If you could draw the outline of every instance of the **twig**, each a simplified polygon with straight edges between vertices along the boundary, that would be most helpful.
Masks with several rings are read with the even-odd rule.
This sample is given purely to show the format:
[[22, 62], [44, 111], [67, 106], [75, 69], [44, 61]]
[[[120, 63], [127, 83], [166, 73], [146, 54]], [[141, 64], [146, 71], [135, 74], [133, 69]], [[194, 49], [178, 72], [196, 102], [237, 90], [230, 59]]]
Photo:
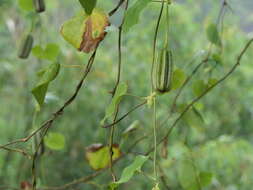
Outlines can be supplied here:
[[119, 2], [114, 9], [109, 12], [109, 16], [112, 16], [119, 8], [124, 2], [126, 0], [120, 0]]
[[147, 103], [146, 99], [145, 101], [137, 105], [133, 108], [130, 110], [120, 118], [114, 122], [108, 125], [104, 126], [103, 127], [103, 128], [107, 128], [111, 127], [116, 124], [117, 124], [125, 118], [131, 113], [136, 110], [140, 107], [141, 107]]

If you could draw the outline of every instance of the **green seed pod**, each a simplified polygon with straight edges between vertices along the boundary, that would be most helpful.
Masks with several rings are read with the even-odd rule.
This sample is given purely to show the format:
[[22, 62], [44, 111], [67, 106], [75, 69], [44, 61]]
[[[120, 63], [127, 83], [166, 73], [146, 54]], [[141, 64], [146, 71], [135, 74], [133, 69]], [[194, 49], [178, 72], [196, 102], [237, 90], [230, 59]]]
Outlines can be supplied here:
[[154, 86], [156, 91], [163, 94], [164, 93], [169, 92], [171, 88], [171, 84], [173, 67], [173, 62], [172, 53], [171, 51], [164, 48], [160, 51], [157, 63], [156, 62], [155, 72], [155, 76]]
[[36, 12], [40, 13], [45, 11], [45, 4], [44, 0], [33, 0], [34, 5]]
[[28, 34], [22, 41], [20, 47], [20, 49], [18, 55], [19, 58], [24, 59], [28, 58], [32, 48], [33, 44], [33, 36], [30, 34]]

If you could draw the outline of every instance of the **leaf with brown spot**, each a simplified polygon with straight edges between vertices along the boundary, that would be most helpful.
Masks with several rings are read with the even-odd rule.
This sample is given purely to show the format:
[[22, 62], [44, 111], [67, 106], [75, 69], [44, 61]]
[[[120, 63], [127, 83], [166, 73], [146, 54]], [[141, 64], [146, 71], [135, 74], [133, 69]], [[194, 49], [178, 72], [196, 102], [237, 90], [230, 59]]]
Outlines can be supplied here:
[[80, 51], [82, 51], [86, 53], [93, 51], [104, 38], [106, 34], [105, 29], [106, 27], [110, 25], [109, 22], [108, 15], [106, 14], [102, 11], [96, 9], [95, 8], [90, 16], [86, 15], [85, 12], [82, 12], [76, 16], [69, 20], [64, 23], [61, 29], [61, 33], [65, 40], [67, 41], [76, 48]]

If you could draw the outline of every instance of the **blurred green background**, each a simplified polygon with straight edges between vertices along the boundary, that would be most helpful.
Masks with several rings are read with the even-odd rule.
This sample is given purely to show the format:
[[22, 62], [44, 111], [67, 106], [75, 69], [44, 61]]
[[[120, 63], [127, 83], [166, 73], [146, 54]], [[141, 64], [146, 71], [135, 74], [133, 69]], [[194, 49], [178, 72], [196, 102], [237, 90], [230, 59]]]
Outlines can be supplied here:
[[[216, 88], [198, 103], [196, 107], [202, 118], [191, 112], [185, 116], [172, 133], [169, 139], [167, 160], [159, 156], [158, 160], [165, 173], [167, 183], [171, 190], [182, 190], [178, 173], [180, 162], [185, 156], [186, 152], [190, 152], [198, 169], [212, 173], [212, 182], [204, 189], [211, 190], [251, 190], [253, 185], [253, 118], [253, 85], [253, 69], [252, 65], [253, 53], [252, 46], [245, 55], [240, 66], [230, 78]], [[93, 69], [74, 103], [67, 108], [63, 115], [54, 124], [51, 130], [65, 135], [66, 144], [63, 150], [53, 151], [47, 148], [45, 154], [38, 160], [39, 170], [39, 186], [59, 186], [93, 172], [84, 157], [86, 147], [91, 144], [98, 143], [107, 144], [110, 130], [101, 128], [99, 124], [111, 97], [110, 93], [115, 83], [117, 71], [117, 31], [110, 31], [99, 48]], [[4, 144], [12, 140], [24, 137], [34, 129], [32, 126], [35, 107], [35, 101], [30, 91], [36, 83], [36, 72], [48, 65], [50, 61], [37, 58], [31, 54], [28, 60], [21, 60], [17, 58], [18, 45], [23, 33], [29, 30], [33, 14], [20, 8], [17, 0], [0, 0], [0, 144]], [[87, 63], [88, 55], [78, 52], [61, 37], [59, 31], [63, 22], [80, 11], [81, 7], [77, 1], [70, 1], [66, 0], [56, 1], [47, 0], [47, 10], [37, 18], [39, 21], [34, 32], [35, 44], [44, 47], [49, 43], [58, 44], [60, 53], [59, 62], [62, 66], [59, 76], [50, 86], [44, 107], [39, 113], [35, 123], [36, 128], [44, 121], [71, 96], [82, 74], [82, 69], [72, 65], [83, 65]], [[209, 47], [209, 43], [206, 36], [206, 23], [210, 22], [216, 22], [221, 4], [220, 0], [211, 0], [207, 1], [199, 0], [178, 0], [171, 6], [171, 32], [170, 36], [174, 59], [175, 67], [183, 70], [186, 74], [190, 74], [193, 69], [205, 56]], [[222, 35], [224, 49], [219, 64], [211, 60], [200, 69], [183, 93], [178, 102], [181, 106], [188, 103], [194, 98], [194, 84], [200, 80], [206, 81], [210, 78], [221, 78], [235, 63], [238, 55], [253, 32], [253, 0], [228, 0], [231, 8], [226, 10]], [[143, 97], [149, 95], [150, 87], [150, 74], [153, 36], [160, 3], [150, 3], [143, 13], [139, 24], [133, 27], [127, 34], [123, 33], [122, 48], [122, 58], [123, 68], [122, 79], [129, 84], [129, 93]], [[133, 141], [152, 131], [152, 111], [147, 107], [143, 107], [118, 124], [115, 138], [115, 142], [121, 145], [122, 152], [126, 151]], [[0, 186], [19, 187], [20, 181], [29, 181], [31, 177], [31, 161], [18, 154], [0, 150]], [[119, 189], [151, 189], [153, 185], [152, 181], [144, 175], [137, 175], [128, 183]], [[158, 99], [158, 121], [162, 121], [166, 117], [176, 90]], [[105, 172], [100, 176], [92, 180], [101, 187], [90, 184], [79, 184], [75, 189], [103, 189], [111, 180], [109, 172]], [[126, 97], [121, 105], [120, 114], [121, 116], [140, 101], [132, 97]], [[152, 135], [137, 145], [133, 152], [145, 153], [153, 143]], [[123, 168], [130, 164], [136, 154], [130, 154], [115, 166], [118, 177]], [[136, 120], [140, 121], [140, 127], [128, 137], [122, 137], [122, 132]], [[98, 6], [108, 12], [114, 7], [117, 1], [106, 1], [98, 0]], [[152, 162], [147, 162], [142, 171], [152, 174]], [[166, 132], [173, 119], [167, 122], [166, 126], [159, 130], [159, 138]], [[33, 141], [17, 146], [31, 151]], [[159, 47], [162, 43], [162, 37], [159, 33]], [[116, 22], [119, 14], [112, 19]], [[161, 189], [166, 189], [162, 182]], [[131, 6], [134, 1], [129, 1]]]

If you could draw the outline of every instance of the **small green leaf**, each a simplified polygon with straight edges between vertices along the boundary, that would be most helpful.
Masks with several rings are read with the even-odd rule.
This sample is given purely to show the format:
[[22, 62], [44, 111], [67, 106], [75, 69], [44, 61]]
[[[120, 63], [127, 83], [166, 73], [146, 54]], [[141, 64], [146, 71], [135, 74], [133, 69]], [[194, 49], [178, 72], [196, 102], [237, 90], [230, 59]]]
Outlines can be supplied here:
[[127, 92], [127, 84], [122, 82], [122, 83], [119, 84], [117, 88], [114, 96], [110, 104], [106, 109], [106, 112], [105, 116], [101, 122], [100, 122], [103, 127], [104, 125], [106, 120], [112, 116], [116, 111], [117, 107], [120, 102], [122, 98]]
[[97, 2], [97, 0], [79, 0], [80, 3], [84, 9], [86, 13], [86, 14], [90, 15], [95, 7]]
[[[104, 168], [108, 166], [110, 162], [110, 150], [109, 146], [105, 146], [101, 144], [93, 144], [86, 148], [86, 151], [85, 156], [88, 161], [89, 165], [95, 170], [103, 169]], [[121, 152], [118, 145], [114, 143], [113, 148], [113, 155], [112, 159], [114, 160], [118, 159], [121, 155]]]
[[181, 161], [180, 160], [180, 164], [178, 170], [178, 178], [180, 185], [184, 188], [182, 189], [189, 190], [197, 190], [201, 189], [199, 188], [200, 184], [199, 185], [196, 177], [198, 176], [196, 175], [198, 171], [196, 171], [196, 169], [193, 164], [191, 160], [187, 160], [185, 159]]
[[186, 80], [186, 76], [183, 70], [179, 69], [177, 69], [173, 72], [172, 79], [172, 89], [175, 90], [181, 87], [185, 81]]
[[207, 37], [210, 42], [218, 46], [219, 46], [223, 45], [221, 43], [221, 41], [217, 27], [214, 23], [211, 23], [207, 28]]
[[36, 86], [32, 89], [32, 93], [40, 106], [41, 107], [42, 107], [48, 87], [49, 83], [54, 80], [57, 76], [59, 72], [60, 68], [60, 64], [56, 63], [52, 63], [54, 64], [49, 65], [49, 67], [44, 70], [40, 71], [39, 75], [40, 77], [40, 79]]
[[44, 51], [42, 47], [38, 45], [36, 46], [34, 46], [32, 50], [32, 54], [36, 57], [40, 59], [43, 59], [44, 57]]
[[123, 30], [124, 32], [128, 32], [131, 27], [137, 24], [138, 24], [140, 15], [141, 13], [151, 0], [137, 0], [134, 5], [129, 8], [126, 12], [125, 15], [125, 21], [123, 26]]
[[200, 172], [199, 175], [200, 183], [202, 187], [205, 187], [209, 185], [212, 181], [213, 174], [209, 172]]
[[59, 47], [58, 45], [53, 43], [48, 43], [45, 49], [45, 50], [40, 46], [35, 46], [32, 50], [33, 55], [40, 59], [46, 59], [52, 61], [56, 61], [56, 59], [59, 54]]
[[48, 43], [44, 51], [44, 55], [46, 59], [53, 61], [55, 61], [59, 53], [59, 46], [57, 44], [51, 43], [49, 45]]
[[218, 80], [214, 78], [210, 78], [208, 81], [208, 87], [212, 86], [217, 83]]
[[198, 80], [194, 82], [192, 86], [193, 92], [195, 96], [199, 96], [206, 90], [207, 86], [204, 82], [203, 80]]
[[122, 136], [126, 136], [132, 132], [138, 129], [140, 125], [140, 122], [137, 120], [136, 120], [125, 130], [124, 130], [122, 134], [124, 135]]
[[131, 178], [132, 178], [136, 171], [140, 171], [142, 166], [148, 159], [148, 157], [140, 155], [136, 157], [133, 163], [124, 169], [121, 176], [120, 180], [111, 184], [110, 185], [111, 189], [117, 188], [116, 187], [120, 184], [128, 182]]
[[214, 54], [213, 53], [212, 58], [217, 64], [222, 65], [223, 63], [223, 62], [222, 58], [220, 54]]
[[60, 134], [62, 133], [57, 133], [51, 132], [45, 137], [44, 141], [46, 146], [51, 149], [54, 150], [60, 150], [64, 149], [65, 145], [65, 139], [64, 135]]
[[18, 3], [20, 8], [26, 11], [33, 11], [34, 7], [33, 4], [33, 0], [19, 0]]

